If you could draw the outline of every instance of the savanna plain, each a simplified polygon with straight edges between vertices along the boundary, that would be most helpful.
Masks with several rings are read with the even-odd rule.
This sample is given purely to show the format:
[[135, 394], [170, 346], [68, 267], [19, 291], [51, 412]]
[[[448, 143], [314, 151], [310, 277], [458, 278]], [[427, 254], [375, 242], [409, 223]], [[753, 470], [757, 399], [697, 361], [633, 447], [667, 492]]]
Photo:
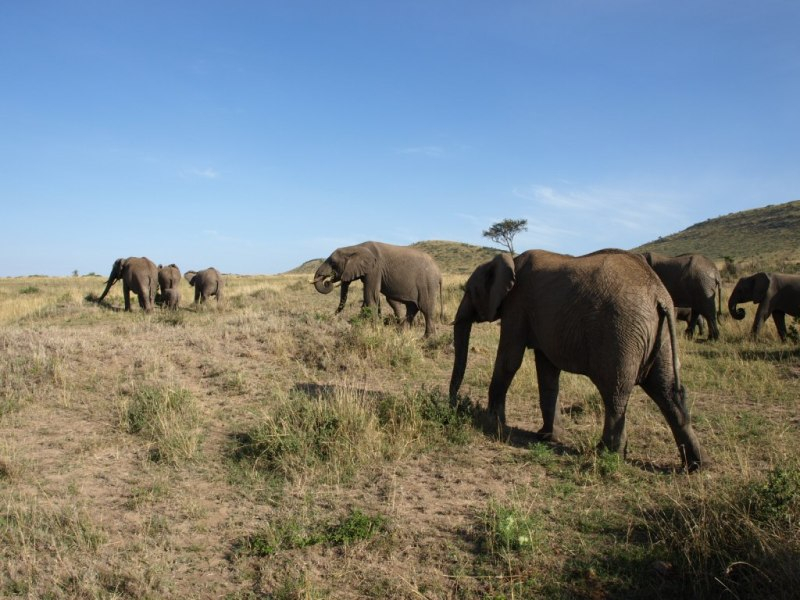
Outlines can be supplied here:
[[450, 409], [446, 391], [453, 359], [451, 322], [466, 274], [445, 276], [443, 318], [434, 337], [424, 340], [422, 319], [405, 331], [360, 314], [360, 289], [352, 289], [349, 307], [334, 316], [338, 298], [316, 294], [306, 274], [273, 276], [228, 276], [224, 304], [191, 305], [192, 289], [182, 281], [183, 304], [177, 311], [123, 312], [120, 283], [101, 306], [87, 298], [102, 291], [105, 278], [97, 276], [0, 279], [0, 596], [13, 598], [712, 598], [797, 597], [800, 589], [800, 413], [800, 349], [795, 322], [792, 340], [781, 344], [770, 321], [757, 341], [748, 336], [755, 306], [748, 304], [744, 322], [723, 317], [719, 342], [681, 338], [679, 351], [693, 422], [713, 465], [694, 474], [683, 473], [670, 431], [653, 402], [637, 388], [628, 406], [628, 444], [626, 457], [595, 450], [602, 428], [602, 406], [596, 388], [584, 377], [562, 374], [560, 403], [565, 434], [562, 446], [538, 442], [533, 434], [541, 424], [532, 355], [527, 357], [508, 394], [509, 435], [485, 432], [480, 425], [499, 334], [497, 323], [475, 325], [460, 410]]

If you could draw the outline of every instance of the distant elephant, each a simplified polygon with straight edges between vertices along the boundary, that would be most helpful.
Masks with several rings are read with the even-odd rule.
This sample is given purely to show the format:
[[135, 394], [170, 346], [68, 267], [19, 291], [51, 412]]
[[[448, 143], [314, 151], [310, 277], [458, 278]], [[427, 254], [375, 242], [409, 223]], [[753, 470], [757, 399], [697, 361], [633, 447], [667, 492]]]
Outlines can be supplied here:
[[708, 462], [692, 428], [680, 376], [672, 299], [662, 283], [640, 256], [619, 250], [604, 250], [578, 258], [535, 249], [514, 257], [504, 253], [479, 266], [468, 279], [454, 322], [455, 356], [449, 390], [451, 402], [455, 405], [466, 368], [472, 323], [500, 320], [500, 338], [488, 395], [488, 412], [493, 422], [504, 427], [506, 393], [528, 347], [534, 351], [543, 425], [538, 434], [542, 439], [558, 441], [558, 401], [560, 371], [586, 375], [598, 388], [606, 411], [601, 444], [612, 452], [625, 448], [625, 421], [628, 398], [637, 384], [655, 401], [670, 426], [685, 468], [693, 471]]
[[674, 306], [692, 308], [692, 321], [689, 325], [688, 333], [691, 338], [700, 315], [706, 319], [709, 328], [708, 339], [715, 340], [719, 338], [717, 316], [721, 314], [721, 276], [714, 262], [701, 254], [684, 254], [674, 257], [647, 252], [642, 255], [662, 281], [672, 297]]
[[337, 249], [317, 268], [313, 281], [316, 291], [325, 294], [330, 293], [335, 283], [341, 282], [340, 302], [335, 313], [341, 312], [345, 306], [350, 282], [361, 279], [364, 287], [363, 306], [380, 308], [380, 294], [384, 295], [397, 316], [401, 316], [403, 304], [405, 308], [405, 325], [411, 325], [417, 313], [421, 311], [425, 320], [425, 338], [435, 334], [434, 320], [437, 296], [442, 313], [442, 275], [434, 259], [418, 249], [370, 241], [356, 245]]
[[736, 306], [741, 303], [750, 302], [759, 304], [751, 331], [753, 339], [757, 336], [763, 324], [771, 314], [781, 340], [786, 341], [787, 331], [785, 321], [785, 315], [800, 317], [800, 275], [760, 272], [750, 276], [740, 278], [734, 288], [728, 300], [728, 306], [731, 316], [740, 321], [745, 317], [745, 310]]
[[218, 304], [223, 298], [224, 279], [217, 269], [211, 267], [198, 272], [188, 271], [184, 274], [184, 278], [195, 288], [194, 303], [204, 303], [210, 296], [215, 296]]
[[171, 264], [166, 266], [158, 265], [158, 278], [161, 295], [161, 301], [171, 309], [177, 309], [180, 299], [180, 287], [181, 273], [176, 264]]
[[158, 283], [158, 270], [155, 264], [146, 257], [130, 257], [126, 259], [120, 258], [115, 261], [103, 292], [97, 301], [101, 302], [115, 283], [121, 279], [123, 283], [123, 292], [126, 312], [131, 310], [130, 297], [131, 291], [137, 295], [139, 304], [146, 312], [152, 310]]
[[[692, 320], [693, 312], [691, 308], [685, 307], [675, 307], [675, 315], [676, 319], [687, 323], [687, 329], [684, 331], [688, 338], [692, 338], [694, 333], [693, 329]], [[705, 321], [702, 316], [698, 316], [695, 323], [700, 335], [705, 335]]]

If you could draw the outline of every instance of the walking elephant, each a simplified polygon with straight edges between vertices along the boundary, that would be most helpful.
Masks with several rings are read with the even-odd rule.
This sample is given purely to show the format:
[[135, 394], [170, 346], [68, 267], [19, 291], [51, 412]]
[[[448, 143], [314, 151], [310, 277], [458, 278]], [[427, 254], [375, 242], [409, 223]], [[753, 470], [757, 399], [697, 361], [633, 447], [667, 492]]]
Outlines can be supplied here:
[[626, 408], [633, 387], [638, 384], [655, 401], [670, 427], [685, 467], [693, 471], [708, 462], [692, 429], [683, 386], [680, 381], [673, 303], [663, 284], [640, 256], [619, 250], [604, 250], [578, 258], [534, 249], [516, 257], [504, 253], [478, 267], [469, 278], [454, 321], [455, 358], [449, 388], [451, 403], [456, 403], [466, 368], [472, 323], [500, 320], [500, 338], [488, 394], [488, 413], [495, 423], [504, 427], [506, 393], [521, 364], [526, 347], [534, 350], [543, 427], [537, 432], [542, 439], [557, 440], [560, 435], [558, 401], [560, 372], [564, 371], [585, 375], [595, 384], [603, 400], [605, 415], [601, 444], [613, 452], [624, 448]]
[[115, 261], [103, 292], [97, 301], [102, 302], [111, 288], [117, 281], [122, 280], [123, 284], [123, 292], [126, 312], [131, 310], [130, 299], [131, 291], [137, 295], [140, 307], [146, 311], [152, 310], [158, 283], [158, 270], [155, 264], [146, 257], [130, 257], [126, 259], [120, 258]]
[[192, 271], [188, 271], [184, 274], [184, 278], [195, 288], [194, 300], [195, 304], [200, 303], [204, 303], [210, 296], [215, 296], [218, 304], [223, 298], [224, 279], [217, 269], [211, 267], [198, 272]]
[[172, 310], [177, 309], [180, 299], [180, 287], [181, 273], [178, 267], [174, 264], [164, 266], [158, 265], [158, 279], [161, 296], [161, 302]]
[[354, 280], [362, 280], [364, 288], [363, 305], [380, 310], [379, 294], [383, 294], [399, 319], [404, 304], [405, 308], [405, 323], [408, 327], [412, 324], [417, 313], [421, 311], [425, 320], [425, 338], [435, 334], [434, 320], [437, 296], [439, 300], [440, 316], [442, 311], [442, 278], [440, 270], [432, 257], [416, 248], [397, 246], [378, 242], [369, 241], [356, 245], [337, 249], [317, 268], [313, 281], [316, 291], [325, 294], [330, 293], [336, 283], [341, 282], [340, 302], [335, 313], [341, 312], [346, 304], [349, 286]]
[[642, 255], [663, 282], [673, 301], [674, 306], [690, 308], [692, 312], [692, 320], [689, 324], [688, 333], [691, 338], [700, 315], [708, 322], [708, 340], [715, 340], [719, 338], [717, 316], [721, 314], [721, 276], [714, 262], [701, 254], [684, 254], [674, 257], [647, 252]]
[[794, 317], [800, 317], [800, 275], [760, 272], [750, 276], [740, 278], [734, 288], [728, 300], [728, 308], [732, 317], [738, 320], [744, 319], [746, 311], [736, 305], [747, 302], [759, 303], [751, 331], [753, 339], [757, 336], [766, 319], [771, 315], [781, 340], [786, 341], [787, 332], [785, 318], [787, 314]]

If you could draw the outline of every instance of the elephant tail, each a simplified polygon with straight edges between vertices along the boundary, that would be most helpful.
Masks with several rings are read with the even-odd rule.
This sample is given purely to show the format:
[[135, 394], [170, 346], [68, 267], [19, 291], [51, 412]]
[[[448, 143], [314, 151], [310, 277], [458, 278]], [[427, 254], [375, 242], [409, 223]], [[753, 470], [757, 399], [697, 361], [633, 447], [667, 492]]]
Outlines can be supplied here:
[[443, 285], [443, 281], [440, 276], [439, 283], [439, 290], [440, 312], [440, 322], [443, 323], [445, 322], [444, 319]]
[[[660, 321], [666, 320], [670, 338], [670, 344], [672, 363], [674, 382], [673, 392], [675, 399], [679, 406], [683, 406], [684, 391], [680, 380], [677, 335], [675, 324], [675, 317], [673, 309], [660, 301], [658, 301], [658, 308]], [[659, 338], [656, 348], [660, 347], [660, 334], [662, 327], [660, 323], [659, 328]]]
[[718, 308], [717, 317], [721, 319], [723, 315], [722, 309], [721, 298], [721, 293], [722, 285], [721, 280], [717, 279], [716, 284], [717, 290]]

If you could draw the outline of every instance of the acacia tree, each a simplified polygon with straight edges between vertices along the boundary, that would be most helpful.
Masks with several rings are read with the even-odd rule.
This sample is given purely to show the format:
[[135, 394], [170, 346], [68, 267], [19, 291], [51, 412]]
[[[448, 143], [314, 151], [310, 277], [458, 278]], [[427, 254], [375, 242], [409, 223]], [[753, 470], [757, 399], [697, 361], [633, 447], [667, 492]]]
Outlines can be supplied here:
[[504, 219], [504, 220], [494, 224], [488, 229], [484, 231], [482, 235], [490, 239], [496, 243], [504, 245], [513, 256], [515, 254], [513, 246], [513, 238], [519, 233], [523, 231], [527, 231], [527, 219]]

